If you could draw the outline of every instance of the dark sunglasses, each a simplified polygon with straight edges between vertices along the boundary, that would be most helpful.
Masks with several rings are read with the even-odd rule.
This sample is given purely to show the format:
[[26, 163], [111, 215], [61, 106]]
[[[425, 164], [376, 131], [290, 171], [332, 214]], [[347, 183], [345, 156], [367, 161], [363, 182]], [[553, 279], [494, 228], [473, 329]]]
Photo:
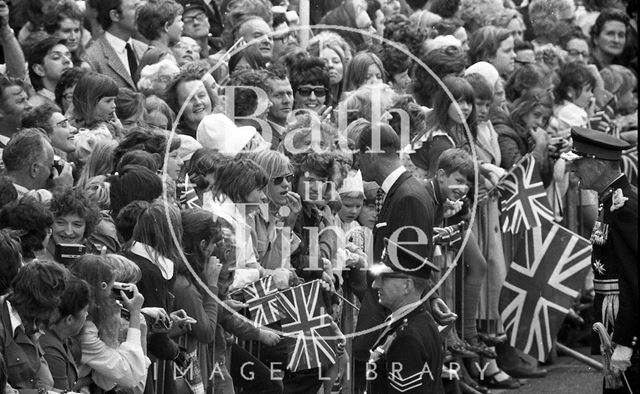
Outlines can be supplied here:
[[294, 175], [292, 174], [287, 174], [287, 175], [271, 178], [271, 180], [274, 184], [275, 185], [280, 185], [286, 178], [287, 183], [291, 183], [293, 179]]
[[296, 90], [300, 95], [306, 97], [310, 96], [312, 92], [314, 93], [316, 97], [322, 97], [326, 96], [327, 92], [327, 89], [323, 87], [312, 88], [306, 87], [300, 87]]

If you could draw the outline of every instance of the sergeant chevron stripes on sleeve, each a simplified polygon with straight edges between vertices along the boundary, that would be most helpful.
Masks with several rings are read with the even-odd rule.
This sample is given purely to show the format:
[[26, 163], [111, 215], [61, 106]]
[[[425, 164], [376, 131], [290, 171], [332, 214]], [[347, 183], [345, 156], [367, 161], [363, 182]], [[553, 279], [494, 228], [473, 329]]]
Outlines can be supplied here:
[[400, 371], [392, 371], [388, 373], [388, 379], [391, 387], [399, 392], [406, 392], [414, 389], [420, 387], [423, 383], [423, 371], [420, 371], [407, 377], [403, 378]]

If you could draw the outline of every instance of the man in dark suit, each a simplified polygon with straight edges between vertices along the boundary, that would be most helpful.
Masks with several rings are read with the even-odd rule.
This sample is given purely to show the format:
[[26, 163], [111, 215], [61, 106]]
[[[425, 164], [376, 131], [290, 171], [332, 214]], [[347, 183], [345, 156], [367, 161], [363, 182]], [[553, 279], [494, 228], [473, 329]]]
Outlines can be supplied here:
[[106, 32], [96, 39], [86, 51], [85, 58], [94, 71], [108, 76], [114, 79], [119, 87], [126, 87], [136, 91], [137, 75], [139, 74], [138, 65], [148, 46], [142, 42], [132, 38], [136, 30], [136, 18], [137, 10], [142, 4], [142, 0], [100, 0], [96, 5], [98, 21]]
[[[386, 238], [398, 243], [405, 247], [416, 256], [430, 256], [432, 250], [431, 239], [433, 232], [434, 211], [428, 204], [429, 197], [426, 188], [404, 168], [399, 157], [400, 139], [388, 124], [369, 124], [361, 133], [358, 140], [355, 167], [359, 168], [365, 181], [374, 181], [381, 185], [376, 202], [381, 208], [373, 233], [374, 241], [374, 256], [367, 256], [372, 261], [380, 261], [382, 257]], [[369, 289], [363, 297], [361, 311], [358, 317], [357, 331], [368, 329], [382, 323], [390, 311], [378, 303], [377, 290]], [[368, 334], [357, 336], [353, 343], [353, 352], [356, 359], [365, 363], [369, 358], [369, 351], [381, 330], [377, 330]], [[451, 324], [456, 317], [439, 297], [433, 295], [430, 302], [431, 311], [439, 324]]]
[[[590, 240], [593, 245], [592, 262], [595, 295], [594, 304], [596, 321], [603, 323], [609, 332], [613, 331], [612, 340], [616, 347], [611, 357], [611, 369], [618, 375], [624, 371], [626, 375], [626, 383], [620, 388], [609, 388], [605, 386], [604, 393], [627, 393], [640, 386], [640, 356], [639, 352], [640, 322], [640, 264], [638, 258], [638, 204], [637, 189], [630, 184], [620, 167], [621, 151], [630, 147], [626, 142], [605, 133], [583, 128], [574, 127], [571, 132], [573, 141], [573, 151], [562, 156], [572, 162], [572, 169], [578, 178], [582, 189], [596, 190], [599, 194], [599, 211]], [[599, 347], [598, 340], [591, 349], [597, 352]]]

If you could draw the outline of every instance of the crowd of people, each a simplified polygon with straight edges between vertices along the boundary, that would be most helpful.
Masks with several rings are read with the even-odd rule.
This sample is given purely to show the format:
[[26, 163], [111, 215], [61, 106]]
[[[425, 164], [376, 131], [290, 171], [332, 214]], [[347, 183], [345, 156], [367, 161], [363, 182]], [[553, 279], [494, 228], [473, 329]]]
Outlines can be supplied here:
[[[0, 391], [7, 393], [295, 393], [486, 392], [488, 388], [518, 389], [522, 378], [544, 377], [547, 372], [535, 359], [507, 344], [497, 307], [510, 259], [509, 236], [501, 231], [498, 183], [526, 155], [534, 157], [556, 220], [587, 238], [598, 221], [598, 191], [580, 190], [567, 155], [572, 149], [571, 129], [586, 128], [621, 139], [633, 147], [621, 169], [632, 184], [637, 185], [637, 50], [637, 3], [628, 0], [61, 0], [0, 0], [0, 357]], [[281, 291], [316, 279], [322, 283], [321, 299], [331, 320], [333, 361], [315, 369], [287, 369], [294, 342], [281, 333], [281, 323], [254, 324], [245, 317], [247, 304], [231, 295], [265, 276]], [[433, 286], [455, 260], [460, 267], [437, 290]], [[582, 296], [593, 297], [593, 281], [586, 276]], [[458, 229], [467, 241], [446, 238]]]

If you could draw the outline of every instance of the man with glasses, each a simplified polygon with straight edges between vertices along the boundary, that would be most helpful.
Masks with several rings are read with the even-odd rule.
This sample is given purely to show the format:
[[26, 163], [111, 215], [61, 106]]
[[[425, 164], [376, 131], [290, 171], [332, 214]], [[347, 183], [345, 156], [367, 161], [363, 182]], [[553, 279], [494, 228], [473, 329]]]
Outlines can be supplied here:
[[45, 131], [49, 137], [55, 154], [65, 159], [70, 154], [74, 152], [76, 148], [75, 143], [75, 137], [77, 130], [64, 115], [60, 112], [58, 108], [50, 104], [44, 104], [27, 113], [22, 120], [22, 126], [25, 128], [39, 128]]
[[57, 187], [69, 187], [73, 186], [72, 170], [71, 165], [60, 160], [58, 164], [63, 165], [61, 173], [54, 166], [54, 150], [48, 137], [41, 129], [29, 128], [20, 131], [13, 136], [6, 146], [2, 154], [2, 158], [5, 166], [7, 175], [12, 178], [19, 198], [28, 193], [36, 195], [40, 200], [47, 201], [51, 199], [51, 192], [46, 189]]
[[565, 62], [578, 62], [582, 64], [587, 64], [591, 62], [590, 53], [590, 49], [589, 42], [587, 37], [580, 33], [575, 33], [569, 37], [564, 46], [566, 53]]
[[219, 37], [222, 31], [222, 24], [219, 16], [220, 14], [214, 1], [207, 5], [204, 0], [180, 0], [179, 2], [184, 8], [183, 16], [182, 20], [184, 25], [182, 34], [195, 40], [200, 47], [200, 58], [207, 58], [211, 53], [221, 49], [221, 43], [211, 37]]
[[273, 40], [273, 53], [272, 57], [275, 59], [279, 59], [282, 55], [286, 54], [287, 48], [292, 44], [297, 43], [297, 36], [295, 31], [290, 31], [289, 22], [285, 13], [280, 13], [278, 14], [274, 14], [273, 27], [274, 34], [272, 38]]

